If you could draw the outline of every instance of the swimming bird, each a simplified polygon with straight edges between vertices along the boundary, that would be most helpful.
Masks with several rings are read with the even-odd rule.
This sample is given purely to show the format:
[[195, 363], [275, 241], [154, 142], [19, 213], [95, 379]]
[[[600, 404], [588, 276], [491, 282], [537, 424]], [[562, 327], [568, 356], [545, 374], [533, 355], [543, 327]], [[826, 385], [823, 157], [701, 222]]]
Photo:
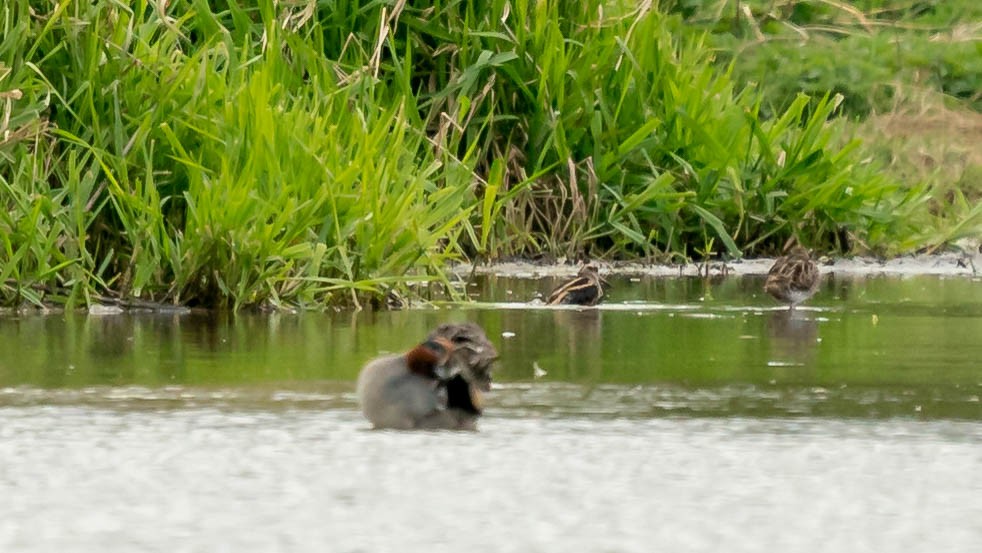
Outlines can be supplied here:
[[490, 390], [492, 365], [499, 355], [481, 327], [473, 322], [442, 324], [430, 333], [426, 340], [404, 354], [387, 356], [370, 361], [362, 370], [358, 378], [357, 393], [362, 412], [375, 428], [476, 430], [476, 421], [482, 413], [482, 391]]
[[604, 295], [604, 286], [606, 282], [600, 275], [596, 265], [588, 264], [581, 268], [575, 278], [561, 285], [552, 291], [545, 302], [549, 305], [596, 305]]
[[457, 373], [444, 383], [447, 420], [451, 420], [452, 428], [467, 430], [476, 430], [476, 422], [483, 412], [483, 393], [491, 390], [493, 364], [498, 359], [498, 352], [479, 325], [471, 322], [442, 324], [429, 334], [428, 339], [446, 339], [454, 345], [448, 364]]
[[357, 384], [357, 393], [362, 411], [375, 428], [411, 429], [422, 428], [454, 428], [457, 423], [446, 414], [446, 400], [440, 393], [441, 379], [448, 378], [449, 363], [454, 347], [450, 340], [439, 336], [426, 340], [404, 354], [386, 356], [370, 361], [360, 372]]
[[812, 260], [808, 251], [804, 247], [796, 246], [785, 256], [779, 257], [769, 271], [764, 286], [764, 291], [779, 301], [790, 304], [789, 310], [793, 310], [796, 305], [812, 297], [819, 288], [821, 275], [817, 266]]

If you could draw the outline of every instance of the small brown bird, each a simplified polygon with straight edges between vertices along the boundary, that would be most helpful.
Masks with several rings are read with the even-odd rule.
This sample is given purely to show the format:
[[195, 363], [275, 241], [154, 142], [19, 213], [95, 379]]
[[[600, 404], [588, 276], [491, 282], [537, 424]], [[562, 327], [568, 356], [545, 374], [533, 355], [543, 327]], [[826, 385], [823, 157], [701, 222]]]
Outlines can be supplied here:
[[819, 288], [821, 275], [817, 266], [812, 260], [808, 251], [800, 246], [796, 246], [786, 255], [777, 259], [769, 271], [764, 286], [764, 291], [779, 301], [790, 304], [789, 310], [793, 310], [796, 305], [812, 297]]
[[576, 277], [553, 290], [548, 297], [546, 303], [550, 305], [595, 305], [599, 303], [604, 294], [604, 286], [606, 282], [599, 274], [598, 269], [595, 265], [589, 264], [581, 268]]

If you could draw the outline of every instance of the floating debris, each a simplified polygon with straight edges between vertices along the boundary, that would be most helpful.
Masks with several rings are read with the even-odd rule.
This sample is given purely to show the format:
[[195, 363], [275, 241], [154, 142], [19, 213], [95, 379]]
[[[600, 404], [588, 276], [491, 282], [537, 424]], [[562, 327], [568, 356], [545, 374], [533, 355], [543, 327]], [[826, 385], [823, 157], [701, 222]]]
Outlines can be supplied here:
[[125, 311], [122, 307], [115, 305], [110, 305], [94, 304], [89, 307], [87, 314], [96, 316], [113, 315], [121, 314]]

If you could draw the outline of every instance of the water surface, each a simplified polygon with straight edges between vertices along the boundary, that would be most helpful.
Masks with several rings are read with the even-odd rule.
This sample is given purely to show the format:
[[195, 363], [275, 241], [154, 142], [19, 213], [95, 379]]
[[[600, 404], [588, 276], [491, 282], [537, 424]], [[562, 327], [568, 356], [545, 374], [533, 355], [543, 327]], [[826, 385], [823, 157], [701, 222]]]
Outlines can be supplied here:
[[[798, 551], [974, 551], [982, 538], [982, 340], [982, 282], [966, 278], [828, 278], [816, 299], [792, 314], [759, 293], [760, 279], [744, 278], [614, 280], [608, 303], [598, 309], [551, 309], [526, 303], [553, 283], [488, 277], [472, 286], [475, 305], [399, 312], [281, 315], [156, 314], [27, 316], [0, 319], [0, 551], [444, 551], [463, 547], [476, 551], [758, 551], [764, 548]], [[481, 433], [370, 432], [356, 408], [352, 382], [363, 362], [383, 352], [404, 350], [444, 320], [473, 320], [485, 327], [502, 354]]]

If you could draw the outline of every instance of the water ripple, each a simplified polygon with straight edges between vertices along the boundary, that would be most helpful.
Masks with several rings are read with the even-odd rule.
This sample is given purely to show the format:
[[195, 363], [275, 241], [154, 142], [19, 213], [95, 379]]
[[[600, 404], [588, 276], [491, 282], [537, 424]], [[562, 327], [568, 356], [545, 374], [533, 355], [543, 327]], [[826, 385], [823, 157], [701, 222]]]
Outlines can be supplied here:
[[[880, 418], [909, 417], [920, 419], [964, 419], [979, 420], [977, 407], [981, 385], [933, 388], [839, 386], [831, 388], [815, 386], [736, 384], [707, 387], [694, 387], [667, 383], [659, 385], [583, 384], [555, 382], [520, 382], [494, 385], [494, 390], [486, 398], [488, 415], [506, 418], [588, 416], [604, 418], [646, 418], [672, 416], [705, 417], [787, 417], [791, 416]], [[45, 389], [25, 386], [0, 388], [0, 407], [59, 405], [80, 405], [128, 410], [201, 408], [208, 407], [280, 411], [286, 409], [357, 409], [357, 399], [351, 382], [322, 381], [289, 384], [220, 388], [172, 386], [157, 388], [135, 386], [70, 389]]]
[[[63, 550], [104, 553], [120, 551], [445, 551], [511, 551], [646, 552], [665, 549], [716, 553], [723, 542], [727, 551], [759, 551], [762, 546], [791, 551], [970, 551], [980, 542], [982, 426], [977, 422], [793, 418], [685, 417], [488, 416], [480, 433], [372, 432], [354, 409], [245, 410], [218, 406], [157, 410], [125, 410], [87, 405], [11, 405], [1, 408], [0, 445], [0, 550], [26, 553]], [[586, 390], [570, 386], [554, 391], [557, 397], [611, 395], [641, 401], [636, 395], [605, 388]], [[532, 387], [516, 387], [501, 396], [543, 397]], [[706, 393], [702, 401], [717, 402], [727, 393]]]

